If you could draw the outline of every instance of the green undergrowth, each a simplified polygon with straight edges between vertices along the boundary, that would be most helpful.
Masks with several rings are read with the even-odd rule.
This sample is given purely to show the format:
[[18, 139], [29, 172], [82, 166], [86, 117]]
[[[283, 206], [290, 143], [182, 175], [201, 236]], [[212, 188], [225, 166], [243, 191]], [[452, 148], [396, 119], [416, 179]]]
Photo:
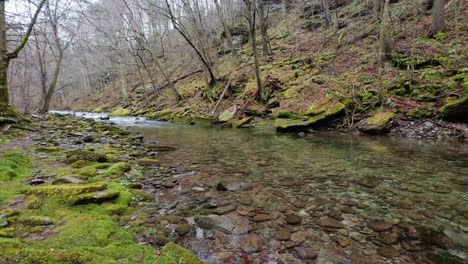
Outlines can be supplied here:
[[6, 151], [0, 154], [0, 205], [1, 205], [19, 196], [24, 188], [20, 182], [22, 180], [30, 175], [32, 168], [32, 164], [30, 159], [23, 151], [18, 149]]

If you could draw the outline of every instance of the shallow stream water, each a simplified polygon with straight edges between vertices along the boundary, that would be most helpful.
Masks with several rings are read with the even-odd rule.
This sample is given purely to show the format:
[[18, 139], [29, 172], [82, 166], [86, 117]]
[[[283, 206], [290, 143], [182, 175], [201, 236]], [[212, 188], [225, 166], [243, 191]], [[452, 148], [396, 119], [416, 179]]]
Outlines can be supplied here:
[[[468, 244], [468, 144], [453, 142], [441, 142], [382, 137], [317, 134], [301, 137], [289, 134], [277, 134], [272, 128], [238, 129], [225, 129], [173, 124], [132, 117], [112, 117], [107, 122], [112, 122], [143, 134], [145, 142], [156, 142], [161, 145], [175, 147], [176, 151], [160, 153], [157, 157], [163, 166], [181, 168], [188, 173], [177, 175], [180, 186], [169, 192], [165, 190], [158, 193], [162, 208], [166, 203], [168, 213], [186, 205], [193, 207], [199, 197], [206, 197], [236, 206], [225, 214], [234, 225], [247, 225], [248, 234], [223, 232], [211, 234], [198, 230], [201, 235], [180, 242], [190, 248], [206, 262], [221, 263], [231, 260], [235, 263], [429, 263], [419, 256], [426, 256], [427, 252], [447, 252], [467, 261], [466, 251]], [[424, 246], [411, 240], [411, 230], [407, 226], [422, 226], [431, 230], [438, 230], [453, 241], [447, 248], [436, 241]], [[251, 186], [243, 190], [222, 193], [215, 191], [218, 182], [242, 182]], [[368, 226], [372, 221], [385, 222], [394, 225], [391, 229], [377, 232]], [[278, 241], [277, 232], [282, 229], [288, 229], [297, 236], [285, 241]], [[301, 224], [287, 224], [284, 219], [289, 213], [301, 217]], [[323, 223], [322, 219], [337, 219], [344, 227], [332, 227]], [[99, 120], [107, 114], [74, 113], [78, 115]], [[385, 257], [382, 248], [390, 247], [396, 250], [393, 257]], [[269, 215], [268, 221], [254, 221], [254, 217], [259, 214]], [[317, 256], [307, 256], [308, 248], [314, 249]], [[438, 233], [429, 234], [434, 238]], [[245, 202], [245, 197], [252, 200]]]

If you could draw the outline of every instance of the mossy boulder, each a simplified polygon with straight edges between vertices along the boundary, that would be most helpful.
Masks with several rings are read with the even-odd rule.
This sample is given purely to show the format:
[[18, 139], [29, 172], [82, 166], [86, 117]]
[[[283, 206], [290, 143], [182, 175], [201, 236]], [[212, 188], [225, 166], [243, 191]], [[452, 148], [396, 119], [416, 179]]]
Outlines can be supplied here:
[[104, 190], [107, 188], [107, 184], [103, 183], [94, 183], [96, 184], [74, 185], [67, 185], [69, 184], [61, 185], [49, 185], [45, 186], [33, 187], [28, 190], [28, 193], [38, 195], [43, 195], [52, 196], [56, 195], [61, 196], [66, 198], [85, 193], [95, 192]]
[[395, 116], [395, 114], [391, 112], [379, 112], [371, 117], [366, 119], [361, 120], [357, 125], [358, 130], [364, 133], [375, 134], [383, 134], [389, 132], [392, 125], [392, 122]]
[[184, 236], [194, 231], [195, 230], [193, 226], [189, 224], [185, 223], [186, 224], [181, 224], [177, 226], [176, 225], [175, 232], [180, 236]]
[[231, 121], [231, 123], [233, 128], [239, 128], [244, 127], [252, 122], [254, 118], [251, 115], [250, 117], [246, 117], [240, 120]]
[[67, 152], [66, 155], [67, 163], [72, 164], [78, 161], [99, 162], [107, 162], [108, 160], [107, 156], [104, 154], [93, 151], [93, 150], [76, 149]]
[[284, 131], [294, 131], [305, 130], [308, 128], [321, 126], [325, 124], [329, 121], [343, 114], [346, 107], [345, 105], [339, 102], [334, 102], [330, 99], [326, 99], [320, 103], [311, 105], [305, 114], [305, 116], [294, 114], [282, 112], [279, 113], [274, 125], [277, 130]]
[[[204, 264], [200, 260], [195, 257], [190, 251], [175, 244], [171, 242], [167, 244], [166, 244], [162, 250], [163, 256], [165, 258], [169, 258], [167, 259], [173, 260], [173, 263], [188, 264]], [[163, 263], [165, 262], [160, 262]]]
[[25, 199], [24, 204], [25, 208], [30, 209], [39, 209], [41, 207], [42, 203], [40, 199], [35, 195], [30, 195]]
[[143, 159], [136, 160], [136, 162], [135, 163], [141, 166], [154, 166], [159, 164], [159, 161], [155, 159], [147, 158], [141, 158]]
[[439, 109], [439, 113], [442, 118], [449, 121], [458, 121], [466, 123], [468, 123], [468, 95], [458, 99], [452, 100], [447, 100], [447, 101], [444, 106]]
[[111, 166], [105, 171], [103, 172], [101, 176], [104, 177], [109, 177], [113, 176], [116, 177], [120, 176], [124, 175], [122, 174], [131, 170], [131, 166], [129, 163], [125, 162], [120, 162]]
[[53, 180], [52, 183], [54, 185], [71, 184], [82, 184], [85, 182], [82, 180], [74, 177], [68, 176], [62, 176], [64, 177], [60, 177]]
[[119, 191], [107, 190], [103, 190], [105, 191], [101, 191], [76, 195], [69, 197], [68, 201], [72, 204], [74, 205], [92, 203], [101, 203], [105, 201], [112, 200], [118, 197], [120, 193]]
[[54, 222], [51, 218], [43, 216], [23, 216], [18, 219], [18, 222], [24, 225], [31, 226], [45, 226], [52, 225]]

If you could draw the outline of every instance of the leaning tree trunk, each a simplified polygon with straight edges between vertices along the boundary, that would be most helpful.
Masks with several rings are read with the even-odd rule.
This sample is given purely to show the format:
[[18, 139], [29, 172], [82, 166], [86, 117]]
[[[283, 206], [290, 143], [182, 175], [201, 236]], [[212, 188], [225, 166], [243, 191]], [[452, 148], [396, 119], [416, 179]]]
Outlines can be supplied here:
[[434, 0], [433, 3], [432, 23], [431, 36], [435, 36], [445, 30], [445, 13], [444, 0]]

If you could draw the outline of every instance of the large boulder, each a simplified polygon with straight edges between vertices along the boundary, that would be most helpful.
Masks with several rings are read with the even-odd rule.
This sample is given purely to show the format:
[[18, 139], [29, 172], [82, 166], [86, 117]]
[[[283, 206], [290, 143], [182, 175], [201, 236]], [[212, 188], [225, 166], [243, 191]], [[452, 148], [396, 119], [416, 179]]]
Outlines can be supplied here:
[[389, 132], [392, 125], [392, 122], [395, 116], [395, 114], [390, 112], [380, 112], [371, 117], [361, 120], [357, 125], [358, 130], [364, 133], [375, 134], [383, 134]]
[[274, 126], [277, 130], [290, 131], [304, 130], [310, 127], [314, 127], [319, 126], [325, 124], [329, 121], [343, 114], [346, 107], [345, 105], [339, 102], [330, 102], [330, 100], [326, 100], [318, 104], [314, 104], [307, 109], [306, 116], [292, 115], [293, 118], [283, 118], [287, 116], [285, 116], [284, 112], [281, 112], [275, 122]]
[[468, 123], [468, 95], [466, 96], [456, 100], [450, 100], [446, 102], [444, 106], [439, 109], [439, 113], [443, 119], [450, 121], [460, 121], [466, 123]]

